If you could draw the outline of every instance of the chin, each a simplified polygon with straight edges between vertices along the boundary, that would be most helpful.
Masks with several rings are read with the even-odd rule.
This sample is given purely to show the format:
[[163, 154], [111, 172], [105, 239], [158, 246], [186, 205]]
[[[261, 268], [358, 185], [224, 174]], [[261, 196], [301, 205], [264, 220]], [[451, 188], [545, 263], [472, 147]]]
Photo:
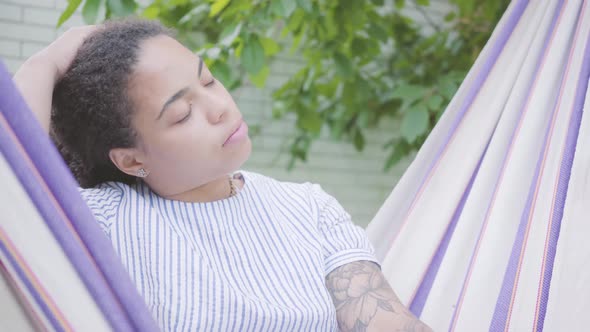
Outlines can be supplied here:
[[241, 146], [239, 150], [234, 152], [232, 159], [233, 163], [232, 164], [232, 172], [235, 171], [239, 170], [248, 160], [251, 154], [252, 150], [252, 144], [250, 138], [249, 138], [244, 141], [243, 146]]

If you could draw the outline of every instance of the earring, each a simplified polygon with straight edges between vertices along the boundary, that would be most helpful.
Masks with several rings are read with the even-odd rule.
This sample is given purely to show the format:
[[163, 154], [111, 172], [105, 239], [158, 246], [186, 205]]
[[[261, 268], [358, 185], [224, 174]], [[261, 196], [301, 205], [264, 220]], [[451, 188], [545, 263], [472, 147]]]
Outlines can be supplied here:
[[148, 176], [148, 172], [143, 168], [140, 168], [137, 172], [137, 176], [141, 178], [144, 178]]

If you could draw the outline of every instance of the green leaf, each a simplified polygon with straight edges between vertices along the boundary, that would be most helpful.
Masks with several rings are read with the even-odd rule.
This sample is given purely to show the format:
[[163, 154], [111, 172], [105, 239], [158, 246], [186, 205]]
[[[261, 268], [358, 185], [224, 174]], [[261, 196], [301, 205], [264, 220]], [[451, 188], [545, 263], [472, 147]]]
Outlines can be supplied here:
[[373, 22], [370, 22], [369, 25], [368, 29], [369, 37], [373, 38], [377, 38], [379, 40], [383, 42], [385, 42], [389, 39], [389, 35], [385, 29], [379, 25]]
[[221, 33], [219, 40], [219, 44], [223, 45], [224, 46], [230, 46], [239, 35], [241, 31], [242, 27], [242, 23], [240, 22], [225, 27], [223, 31]]
[[303, 9], [305, 11], [309, 13], [313, 13], [313, 7], [312, 0], [296, 0], [297, 5]]
[[209, 17], [214, 17], [218, 15], [223, 9], [225, 9], [230, 2], [230, 0], [214, 0], [214, 1], [211, 5], [210, 14], [209, 12]]
[[319, 134], [323, 123], [323, 119], [321, 117], [319, 113], [312, 109], [306, 109], [303, 113], [299, 113], [298, 124], [299, 127], [310, 132], [314, 134]]
[[346, 56], [339, 52], [334, 53], [334, 62], [336, 66], [336, 68], [340, 75], [344, 77], [345, 78], [349, 78], [353, 76], [354, 72], [351, 61]]
[[234, 53], [237, 58], [239, 58], [241, 57], [244, 46], [244, 43], [242, 39], [238, 37], [237, 40], [237, 45], [234, 46]]
[[400, 130], [401, 136], [411, 143], [415, 141], [418, 137], [424, 134], [428, 128], [429, 122], [429, 116], [427, 108], [423, 104], [419, 104], [407, 110], [402, 119]]
[[264, 49], [258, 37], [254, 35], [245, 41], [243, 49], [241, 53], [241, 61], [243, 66], [249, 74], [254, 75], [258, 74], [264, 66], [265, 60]]
[[439, 95], [433, 95], [428, 101], [428, 108], [434, 111], [439, 111], [441, 107], [443, 102], [443, 98]]
[[206, 15], [210, 10], [210, 8], [208, 4], [202, 4], [193, 8], [178, 20], [179, 24], [183, 25], [189, 22], [195, 18], [199, 17], [199, 15]]
[[452, 11], [453, 12], [449, 12], [446, 16], [445, 14], [444, 20], [445, 22], [449, 22], [453, 21], [456, 17], [456, 13]]
[[293, 158], [290, 163], [290, 167], [292, 167], [296, 159], [302, 160], [305, 161], [307, 160], [307, 153], [309, 149], [310, 143], [310, 139], [305, 136], [299, 135], [294, 141], [291, 145], [291, 154]]
[[430, 0], [415, 0], [416, 4], [423, 6], [429, 6], [430, 4]]
[[99, 7], [100, 7], [102, 0], [86, 0], [82, 10], [82, 15], [85, 22], [85, 23], [90, 24], [95, 24], [97, 19]]
[[310, 86], [315, 78], [315, 74], [316, 72], [315, 68], [312, 67], [307, 73], [307, 76], [305, 80], [302, 85], [302, 90], [304, 91], [308, 91]]
[[274, 1], [283, 3], [282, 4], [282, 6], [284, 10], [283, 15], [285, 17], [290, 17], [293, 13], [297, 7], [297, 3], [295, 1], [291, 0], [274, 0]]
[[224, 86], [228, 85], [230, 83], [231, 79], [231, 70], [227, 63], [223, 61], [216, 61], [212, 63], [214, 64], [208, 66], [210, 69], [212, 73], [218, 80], [222, 82]]
[[228, 85], [223, 85], [225, 86], [227, 90], [231, 91], [236, 89], [240, 87], [242, 84], [242, 80], [238, 78], [233, 78]]
[[270, 9], [272, 13], [273, 13], [277, 16], [284, 18], [289, 18], [293, 13], [297, 7], [297, 3], [293, 0], [272, 0], [270, 5]]
[[251, 82], [258, 88], [263, 88], [268, 77], [270, 73], [270, 70], [268, 66], [264, 66], [258, 73], [254, 75], [250, 74], [249, 77]]
[[351, 50], [354, 55], [360, 55], [367, 51], [367, 44], [364, 38], [357, 37], [355, 38], [354, 38], [351, 44]]
[[128, 16], [134, 12], [136, 8], [136, 4], [134, 0], [107, 0], [107, 6], [111, 13], [116, 17], [123, 17]]
[[[146, 8], [144, 10], [142, 14], [143, 17], [149, 19], [153, 19], [157, 18], [160, 14], [160, 6], [154, 3], [152, 4]], [[179, 21], [179, 23], [183, 23], [181, 22]]]
[[395, 0], [395, 7], [398, 9], [403, 9], [405, 6], [405, 0]]
[[364, 136], [361, 131], [361, 130], [357, 128], [354, 132], [353, 142], [355, 147], [357, 151], [361, 151], [364, 149], [365, 145], [365, 140]]
[[302, 10], [298, 10], [291, 16], [290, 17], [286, 27], [293, 33], [295, 33], [300, 29], [303, 24], [305, 17], [306, 13]]
[[68, 0], [68, 5], [58, 20], [57, 27], [60, 27], [63, 23], [69, 19], [80, 5], [82, 0]]
[[392, 95], [391, 93], [391, 98], [396, 99], [401, 99], [403, 104], [404, 108], [409, 106], [419, 99], [423, 97], [426, 89], [422, 86], [415, 85], [402, 83], [394, 89]]
[[390, 154], [385, 164], [384, 170], [389, 170], [393, 166], [399, 162], [405, 156], [409, 153], [411, 149], [409, 144], [402, 140], [397, 140], [392, 142], [392, 145], [394, 145], [393, 151]]
[[281, 50], [280, 46], [277, 42], [272, 39], [267, 37], [264, 37], [260, 39], [260, 41], [264, 49], [264, 52], [266, 56], [272, 56], [276, 54]]
[[286, 108], [286, 103], [282, 100], [274, 100], [272, 104], [272, 115], [274, 119], [280, 119], [286, 112], [287, 106]]
[[341, 139], [344, 129], [344, 128], [346, 124], [343, 122], [336, 122], [332, 124], [331, 125], [331, 131], [330, 133], [332, 138], [336, 140], [337, 140]]
[[332, 80], [326, 83], [317, 83], [315, 84], [315, 88], [319, 93], [328, 98], [333, 98], [337, 90], [340, 85], [338, 80]]
[[255, 15], [258, 13], [251, 11], [255, 3], [254, 1], [248, 0], [231, 0], [230, 4], [222, 11], [219, 17], [223, 19], [223, 21], [218, 21], [223, 23], [227, 22], [240, 21], [245, 21], [241, 17], [245, 14]]
[[304, 34], [301, 32], [294, 36], [292, 44], [290, 51], [291, 55], [292, 53], [293, 55], [299, 46]]
[[362, 128], [366, 128], [369, 125], [370, 121], [370, 111], [361, 111], [358, 115], [358, 119], [357, 121], [358, 125]]
[[213, 62], [223, 56], [222, 51], [219, 47], [209, 45], [205, 45], [205, 48], [200, 51], [201, 55], [204, 59], [207, 66], [210, 66]]
[[461, 12], [464, 16], [470, 15], [474, 10], [476, 3], [475, 1], [467, 1], [463, 0], [461, 1], [456, 1], [456, 3], [458, 6]]
[[448, 99], [452, 99], [457, 90], [457, 88], [456, 84], [449, 79], [443, 79], [440, 84], [439, 88], [442, 95], [443, 96]]

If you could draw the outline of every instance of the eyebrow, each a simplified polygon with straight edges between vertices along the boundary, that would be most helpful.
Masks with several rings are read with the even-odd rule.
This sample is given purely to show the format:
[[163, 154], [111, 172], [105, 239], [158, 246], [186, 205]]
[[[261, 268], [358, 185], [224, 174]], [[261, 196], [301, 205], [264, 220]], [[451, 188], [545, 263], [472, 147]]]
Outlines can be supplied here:
[[199, 58], [198, 75], [199, 80], [200, 78], [202, 73], [203, 65], [203, 59], [201, 58]]
[[168, 106], [184, 96], [188, 91], [190, 87], [185, 87], [177, 92], [164, 103], [163, 107], [158, 116], [155, 120], [159, 120], [163, 115], [163, 113], [167, 110]]
[[[158, 120], [162, 117], [164, 112], [165, 112], [169, 105], [173, 103], [184, 96], [188, 91], [189, 87], [185, 87], [176, 93], [165, 102], [156, 120]], [[203, 65], [203, 59], [199, 57], [198, 74], [199, 80], [200, 78], [202, 73]]]

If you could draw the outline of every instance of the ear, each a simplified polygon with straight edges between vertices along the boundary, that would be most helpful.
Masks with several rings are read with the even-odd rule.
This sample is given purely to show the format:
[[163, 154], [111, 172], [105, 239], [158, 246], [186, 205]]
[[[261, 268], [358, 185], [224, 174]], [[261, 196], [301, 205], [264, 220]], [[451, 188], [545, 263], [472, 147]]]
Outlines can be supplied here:
[[144, 168], [146, 167], [140, 154], [138, 150], [134, 148], [116, 148], [109, 151], [109, 156], [114, 165], [120, 170], [125, 173], [132, 176], [136, 176], [140, 168]]

